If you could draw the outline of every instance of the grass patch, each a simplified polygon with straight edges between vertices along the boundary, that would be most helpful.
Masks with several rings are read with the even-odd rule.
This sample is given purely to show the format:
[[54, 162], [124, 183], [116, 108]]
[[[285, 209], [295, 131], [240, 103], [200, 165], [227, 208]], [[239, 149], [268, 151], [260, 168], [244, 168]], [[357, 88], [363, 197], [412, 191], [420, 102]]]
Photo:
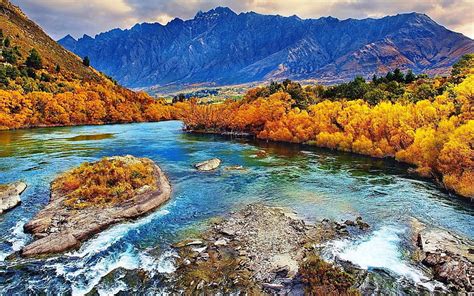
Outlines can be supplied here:
[[85, 163], [78, 167], [68, 172], [63, 174], [54, 181], [52, 185], [52, 190], [61, 192], [66, 195], [65, 205], [72, 208], [79, 209], [94, 206], [108, 206], [117, 204], [130, 199], [139, 192], [148, 189], [156, 189], [157, 183], [157, 177], [154, 172], [154, 165], [152, 161], [147, 159], [140, 159], [129, 156], [125, 157], [118, 157], [104, 158], [99, 161], [92, 163]]

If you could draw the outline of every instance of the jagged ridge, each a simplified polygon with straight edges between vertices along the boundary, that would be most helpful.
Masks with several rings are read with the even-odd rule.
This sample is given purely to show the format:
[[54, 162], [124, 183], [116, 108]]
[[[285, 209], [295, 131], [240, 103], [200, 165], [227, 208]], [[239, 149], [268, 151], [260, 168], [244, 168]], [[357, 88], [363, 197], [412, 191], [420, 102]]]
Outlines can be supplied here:
[[114, 77], [127, 86], [138, 87], [173, 84], [177, 85], [206, 82], [221, 84], [232, 84], [282, 78], [303, 79], [314, 78], [329, 82], [351, 79], [357, 74], [370, 75], [376, 73], [382, 74], [397, 67], [432, 74], [446, 73], [451, 65], [463, 54], [474, 52], [474, 41], [461, 34], [453, 32], [439, 25], [426, 15], [417, 13], [402, 14], [376, 19], [354, 19], [340, 20], [330, 17], [303, 20], [296, 16], [288, 17], [263, 15], [252, 12], [236, 14], [228, 8], [219, 7], [207, 12], [198, 12], [193, 19], [185, 21], [177, 18], [166, 25], [145, 23], [136, 25], [128, 30], [117, 29], [91, 37], [86, 35], [78, 40], [68, 36], [58, 41], [64, 46], [81, 56], [89, 55], [95, 67]]

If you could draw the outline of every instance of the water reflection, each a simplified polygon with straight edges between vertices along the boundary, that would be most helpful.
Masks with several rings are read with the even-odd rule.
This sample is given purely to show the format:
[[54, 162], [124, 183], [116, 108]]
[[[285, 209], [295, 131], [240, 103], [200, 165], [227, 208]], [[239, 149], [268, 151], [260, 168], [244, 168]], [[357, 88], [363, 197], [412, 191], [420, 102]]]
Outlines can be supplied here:
[[110, 133], [109, 133], [106, 133], [102, 134], [96, 134], [80, 135], [65, 139], [68, 141], [94, 141], [108, 139], [112, 138], [115, 135]]

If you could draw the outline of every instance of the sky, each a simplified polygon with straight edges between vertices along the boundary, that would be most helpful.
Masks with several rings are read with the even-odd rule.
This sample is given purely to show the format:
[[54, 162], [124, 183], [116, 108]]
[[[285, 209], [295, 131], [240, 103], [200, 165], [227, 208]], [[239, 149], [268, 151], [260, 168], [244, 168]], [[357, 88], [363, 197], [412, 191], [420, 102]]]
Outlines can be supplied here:
[[69, 34], [77, 38], [85, 34], [92, 36], [98, 33], [117, 28], [127, 29], [137, 23], [148, 22], [157, 22], [165, 24], [176, 17], [183, 19], [192, 19], [199, 10], [206, 11], [218, 6], [226, 6], [238, 13], [249, 11], [253, 11], [264, 14], [279, 14], [285, 16], [297, 15], [302, 18], [318, 18], [324, 16], [332, 16], [340, 19], [353, 18], [379, 17], [407, 12], [414, 12], [425, 13], [437, 22], [454, 31], [462, 33], [467, 36], [474, 39], [474, 0], [336, 0], [223, 0], [219, 1], [213, 0], [10, 0], [15, 4], [19, 6], [28, 16], [36, 22], [55, 40]]

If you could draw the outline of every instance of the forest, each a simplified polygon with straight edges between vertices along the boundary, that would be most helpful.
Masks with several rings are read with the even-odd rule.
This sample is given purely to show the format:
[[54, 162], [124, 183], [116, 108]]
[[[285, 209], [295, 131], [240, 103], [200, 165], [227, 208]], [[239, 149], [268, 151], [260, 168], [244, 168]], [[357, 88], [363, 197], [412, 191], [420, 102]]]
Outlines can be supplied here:
[[[155, 99], [144, 93], [136, 93], [120, 86], [103, 74], [98, 73], [99, 80], [88, 80], [82, 79], [67, 69], [63, 69], [58, 65], [52, 65], [45, 63], [37, 50], [33, 48], [29, 52], [28, 56], [22, 56], [21, 52], [25, 50], [14, 44], [14, 39], [3, 35], [0, 29], [0, 130], [46, 126], [54, 126], [115, 123], [154, 121], [170, 119], [169, 107], [165, 106], [162, 101]], [[89, 67], [86, 58], [82, 67]]]
[[332, 149], [357, 153], [380, 158], [389, 157], [416, 166], [416, 172], [425, 177], [431, 177], [443, 184], [446, 188], [466, 197], [474, 197], [474, 55], [467, 55], [454, 65], [451, 75], [447, 77], [428, 78], [425, 74], [416, 76], [411, 72], [403, 73], [399, 70], [387, 73], [385, 77], [374, 77], [369, 83], [359, 76], [349, 83], [327, 87], [319, 85], [303, 87], [297, 83], [286, 80], [281, 83], [273, 82], [270, 85], [249, 90], [244, 99], [239, 101], [229, 100], [222, 104], [199, 104], [195, 99], [174, 105], [180, 110], [184, 110], [182, 117], [187, 130], [218, 133], [249, 134], [267, 140], [309, 144]]

